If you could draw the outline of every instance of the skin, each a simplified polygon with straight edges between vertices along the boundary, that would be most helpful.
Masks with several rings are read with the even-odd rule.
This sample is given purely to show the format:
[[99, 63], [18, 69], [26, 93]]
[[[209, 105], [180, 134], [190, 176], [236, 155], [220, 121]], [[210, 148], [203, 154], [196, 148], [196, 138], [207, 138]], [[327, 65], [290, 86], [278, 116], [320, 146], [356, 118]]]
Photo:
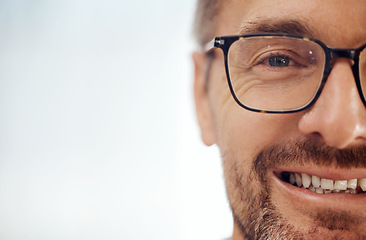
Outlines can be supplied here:
[[[270, 206], [274, 208], [273, 212], [281, 221], [276, 229], [267, 231], [279, 232], [286, 228], [291, 235], [272, 235], [273, 239], [288, 239], [294, 236], [298, 239], [366, 239], [366, 197], [360, 197], [356, 200], [345, 197], [320, 197], [302, 192], [293, 193], [274, 180], [273, 171], [280, 169], [292, 169], [299, 172], [312, 171], [318, 175], [335, 179], [347, 177], [351, 179], [353, 174], [359, 178], [366, 177], [366, 167], [361, 157], [341, 164], [323, 159], [304, 159], [304, 165], [297, 161], [282, 161], [280, 166], [269, 166], [262, 180], [251, 168], [258, 154], [268, 148], [279, 144], [293, 146], [297, 142], [310, 140], [335, 151], [359, 148], [361, 155], [365, 153], [366, 135], [366, 109], [360, 98], [351, 69], [352, 61], [338, 57], [333, 63], [333, 69], [318, 100], [310, 108], [298, 113], [286, 114], [269, 114], [250, 112], [239, 106], [234, 100], [227, 85], [222, 51], [218, 49], [209, 69], [209, 78], [207, 83], [207, 66], [208, 60], [203, 53], [194, 53], [195, 75], [194, 90], [198, 121], [200, 126], [202, 139], [206, 145], [216, 144], [219, 148], [222, 156], [227, 194], [234, 217], [233, 240], [256, 238], [243, 230], [254, 209], [261, 209], [264, 205], [248, 203], [249, 199], [264, 200], [259, 197], [262, 192], [268, 193]], [[250, 22], [259, 22], [265, 19], [272, 21], [283, 21], [294, 20], [306, 23], [313, 37], [334, 48], [357, 48], [366, 42], [366, 1], [356, 1], [312, 0], [302, 1], [284, 0], [279, 1], [259, 0], [251, 1], [231, 0], [226, 2], [221, 10], [215, 36], [236, 35], [242, 33], [249, 33], [247, 29], [242, 29]], [[245, 231], [250, 231], [248, 226]]]

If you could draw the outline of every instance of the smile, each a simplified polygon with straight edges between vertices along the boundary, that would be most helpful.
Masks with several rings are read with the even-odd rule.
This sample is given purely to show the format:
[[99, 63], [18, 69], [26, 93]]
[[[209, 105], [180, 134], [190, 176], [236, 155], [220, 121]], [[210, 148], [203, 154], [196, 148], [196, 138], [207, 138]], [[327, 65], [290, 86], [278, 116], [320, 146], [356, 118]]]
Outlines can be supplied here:
[[281, 180], [299, 188], [307, 189], [315, 193], [320, 194], [338, 193], [357, 194], [366, 193], [366, 178], [357, 179], [339, 180], [335, 180], [323, 178], [314, 175], [310, 175], [305, 173], [301, 173], [287, 172], [285, 171], [281, 173]]
[[366, 206], [366, 168], [340, 168], [332, 166], [319, 166], [312, 164], [300, 167], [294, 166], [269, 170], [268, 175], [271, 180], [267, 182], [269, 187], [268, 191], [272, 192], [273, 199], [281, 199], [286, 206], [292, 206], [296, 208], [304, 208], [305, 206], [310, 209], [331, 209], [335, 211], [343, 211], [360, 212], [360, 206]]

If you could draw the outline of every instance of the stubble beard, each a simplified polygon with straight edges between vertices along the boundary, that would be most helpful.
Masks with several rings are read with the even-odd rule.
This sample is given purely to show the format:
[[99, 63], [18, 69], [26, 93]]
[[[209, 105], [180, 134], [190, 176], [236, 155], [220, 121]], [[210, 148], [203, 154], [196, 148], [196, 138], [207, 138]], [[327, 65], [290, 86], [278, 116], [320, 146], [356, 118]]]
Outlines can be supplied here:
[[[251, 162], [249, 174], [245, 177], [243, 173], [243, 168], [250, 166], [244, 163], [239, 157], [227, 152], [222, 154], [226, 188], [227, 194], [232, 211], [235, 223], [240, 229], [247, 240], [312, 239], [366, 239], [366, 236], [362, 236], [351, 233], [352, 238], [342, 238], [342, 236], [336, 233], [340, 231], [349, 231], [352, 225], [364, 222], [364, 220], [345, 212], [335, 212], [328, 209], [324, 209], [320, 212], [314, 213], [310, 216], [318, 225], [305, 233], [298, 230], [286, 219], [271, 201], [271, 190], [269, 186], [267, 172], [275, 167], [295, 165], [302, 165], [309, 161], [320, 166], [327, 166], [334, 165], [338, 167], [348, 168], [355, 167], [366, 167], [366, 147], [359, 147], [350, 149], [340, 150], [323, 145], [313, 139], [305, 139], [274, 145], [266, 148], [259, 153]], [[330, 234], [322, 234], [321, 229], [328, 229]]]

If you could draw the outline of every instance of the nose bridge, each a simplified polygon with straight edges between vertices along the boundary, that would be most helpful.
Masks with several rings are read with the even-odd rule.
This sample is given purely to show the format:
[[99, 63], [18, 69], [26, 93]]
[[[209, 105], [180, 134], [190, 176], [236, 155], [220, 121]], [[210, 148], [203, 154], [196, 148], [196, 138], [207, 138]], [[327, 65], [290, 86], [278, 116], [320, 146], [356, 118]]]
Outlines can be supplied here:
[[330, 49], [331, 60], [333, 60], [337, 58], [348, 58], [353, 60], [354, 62], [356, 58], [356, 53], [358, 52], [354, 49], [337, 49], [333, 48], [335, 49]]
[[366, 113], [365, 107], [360, 97], [357, 84], [355, 80], [353, 64], [355, 63], [356, 54], [354, 50], [333, 49], [331, 57], [332, 65], [332, 69], [324, 86], [323, 90], [314, 106], [307, 111], [299, 122], [299, 129], [306, 135], [314, 133], [321, 136], [328, 145], [340, 148], [344, 148], [352, 144], [366, 139], [366, 129], [365, 125]]

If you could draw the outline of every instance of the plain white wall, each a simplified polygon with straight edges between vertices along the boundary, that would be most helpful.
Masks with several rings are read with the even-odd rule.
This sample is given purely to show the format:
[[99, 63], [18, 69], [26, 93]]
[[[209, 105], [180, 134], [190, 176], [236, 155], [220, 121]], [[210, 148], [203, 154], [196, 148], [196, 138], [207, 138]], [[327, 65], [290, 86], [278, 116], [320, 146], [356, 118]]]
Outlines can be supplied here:
[[0, 5], [0, 212], [0, 239], [168, 239], [221, 239], [230, 235], [232, 226], [230, 213], [225, 196], [218, 150], [214, 147], [206, 148], [200, 141], [198, 128], [196, 124], [191, 90], [193, 71], [190, 55], [194, 47], [191, 35], [191, 28], [195, 0], [179, 1], [159, 0], [155, 1], [93, 0], [1, 0]]

